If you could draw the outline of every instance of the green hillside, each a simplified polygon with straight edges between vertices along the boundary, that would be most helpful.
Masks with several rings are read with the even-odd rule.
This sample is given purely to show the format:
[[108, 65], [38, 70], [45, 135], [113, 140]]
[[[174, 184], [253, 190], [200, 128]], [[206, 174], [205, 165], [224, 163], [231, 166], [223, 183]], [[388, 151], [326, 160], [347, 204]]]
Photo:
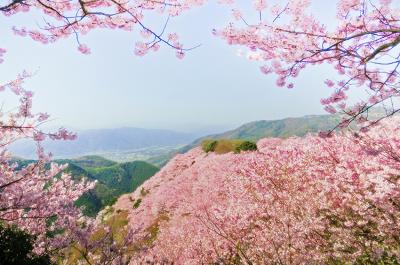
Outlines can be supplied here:
[[[177, 151], [153, 157], [147, 160], [149, 162], [160, 167], [166, 164], [172, 157], [178, 153], [184, 153], [197, 146], [200, 146], [203, 141], [212, 139], [216, 140], [220, 139], [239, 140], [245, 140], [257, 142], [259, 139], [269, 137], [287, 138], [293, 136], [303, 136], [309, 133], [316, 133], [322, 131], [327, 131], [336, 127], [340, 123], [341, 117], [339, 113], [335, 115], [311, 115], [294, 118], [287, 118], [279, 120], [263, 120], [247, 123], [235, 129], [223, 133], [210, 135], [198, 139]], [[373, 120], [381, 117], [385, 115], [385, 110], [380, 108], [374, 108], [368, 112], [369, 119]]]
[[271, 121], [257, 121], [245, 124], [234, 130], [213, 136], [219, 139], [225, 138], [230, 139], [243, 139], [255, 141], [267, 137], [276, 137], [285, 138], [293, 136], [303, 136], [311, 132], [315, 132], [329, 130], [335, 127], [339, 123], [340, 119], [338, 116], [320, 115], [322, 116], [307, 116], [299, 118], [289, 118], [281, 120]]
[[[84, 213], [88, 215], [94, 215], [105, 206], [108, 205], [113, 204], [120, 195], [124, 193], [132, 192], [146, 180], [155, 174], [160, 169], [146, 162], [140, 161], [135, 161], [119, 164], [115, 163], [109, 166], [87, 167], [84, 168], [90, 178], [98, 181], [95, 189], [85, 194], [77, 201], [77, 205], [81, 206], [82, 204], [86, 208]], [[74, 165], [74, 163], [70, 163], [70, 167]]]
[[[160, 169], [146, 162], [140, 161], [127, 162], [119, 164], [115, 162], [105, 159], [99, 156], [87, 156], [75, 159], [63, 159], [53, 161], [60, 164], [68, 163], [68, 167], [64, 171], [70, 174], [73, 178], [78, 179], [85, 178], [91, 180], [98, 180], [95, 188], [81, 196], [77, 201], [77, 206], [85, 206], [84, 214], [91, 216], [95, 216], [101, 209], [108, 205], [113, 204], [118, 197], [122, 194], [132, 192], [146, 180], [155, 174]], [[22, 167], [27, 164], [35, 161], [31, 160], [18, 160], [19, 166]]]
[[[100, 156], [92, 155], [88, 156], [85, 156], [73, 159], [68, 160], [71, 161], [73, 161], [73, 163], [79, 166], [84, 167], [104, 167], [111, 166], [117, 164], [116, 162], [106, 159]], [[61, 160], [56, 160], [59, 161], [63, 161]]]
[[[247, 123], [233, 130], [218, 134], [208, 136], [198, 139], [184, 149], [187, 149], [198, 145], [205, 139], [240, 139], [252, 141], [257, 141], [262, 138], [269, 137], [287, 138], [293, 136], [303, 136], [309, 133], [314, 133], [322, 131], [329, 131], [336, 127], [340, 122], [342, 118], [342, 114], [336, 114], [334, 115], [311, 115], [294, 118], [287, 118], [279, 120], [264, 120]], [[376, 108], [369, 110], [368, 117], [371, 121], [385, 116], [385, 110], [381, 108]], [[350, 127], [355, 128], [356, 124], [352, 124]]]
[[[247, 123], [235, 129], [219, 134], [215, 134], [200, 138], [180, 150], [181, 153], [185, 152], [201, 144], [204, 139], [237, 139], [253, 141], [257, 141], [262, 138], [271, 137], [286, 138], [294, 136], [303, 136], [309, 133], [316, 133], [322, 131], [329, 131], [336, 127], [340, 122], [343, 117], [339, 114], [334, 115], [311, 115], [295, 118], [289, 118], [278, 120], [264, 120]], [[369, 111], [368, 116], [370, 120], [374, 120], [384, 116], [385, 114], [385, 110], [380, 108], [375, 108]], [[350, 127], [355, 128], [356, 124], [352, 124]]]
[[297, 118], [288, 118], [280, 120], [264, 120], [247, 123], [233, 130], [218, 134], [209, 135], [198, 139], [186, 146], [182, 148], [177, 152], [171, 152], [171, 154], [154, 157], [148, 160], [147, 161], [158, 166], [161, 166], [168, 162], [172, 157], [178, 153], [184, 153], [193, 148], [200, 145], [204, 140], [211, 139], [232, 139], [253, 141], [255, 142], [262, 138], [269, 137], [274, 137], [285, 138], [293, 136], [303, 136], [310, 133], [329, 130], [335, 127], [340, 122], [340, 116], [336, 115], [311, 115]]

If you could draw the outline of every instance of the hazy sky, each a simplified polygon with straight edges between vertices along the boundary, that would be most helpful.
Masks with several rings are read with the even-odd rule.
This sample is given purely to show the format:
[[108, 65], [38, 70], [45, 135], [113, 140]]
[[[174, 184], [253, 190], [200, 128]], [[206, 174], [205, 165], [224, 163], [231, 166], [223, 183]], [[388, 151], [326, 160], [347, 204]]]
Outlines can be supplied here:
[[[300, 76], [295, 89], [291, 90], [275, 87], [275, 76], [265, 76], [259, 71], [258, 64], [236, 55], [237, 47], [230, 47], [223, 41], [211, 35], [212, 28], [222, 28], [230, 19], [229, 7], [210, 4], [172, 20], [167, 30], [178, 32], [187, 46], [201, 43], [202, 46], [188, 53], [184, 60], [176, 59], [174, 51], [165, 47], [156, 53], [151, 53], [144, 57], [136, 57], [133, 52], [137, 33], [121, 31], [96, 31], [81, 37], [81, 41], [91, 47], [92, 54], [88, 56], [80, 54], [76, 49], [77, 44], [72, 38], [46, 46], [12, 34], [10, 28], [17, 21], [24, 25], [32, 27], [43, 23], [40, 17], [31, 15], [8, 18], [0, 17], [0, 46], [8, 50], [4, 63], [0, 65], [0, 83], [9, 80], [24, 69], [37, 73], [27, 84], [26, 88], [35, 91], [34, 105], [36, 110], [45, 110], [57, 119], [50, 125], [54, 126], [63, 125], [78, 129], [129, 126], [152, 128], [164, 128], [188, 131], [203, 129], [222, 129], [231, 128], [250, 121], [265, 119], [277, 119], [292, 116], [324, 113], [318, 99], [329, 95], [329, 91], [322, 83], [332, 72], [324, 68], [311, 68]], [[329, 21], [333, 21], [335, 9], [327, 7], [326, 1], [316, 1], [317, 5], [313, 7]], [[0, 100], [6, 103], [11, 101], [3, 92]], [[161, 23], [153, 23], [157, 27], [161, 28]]]

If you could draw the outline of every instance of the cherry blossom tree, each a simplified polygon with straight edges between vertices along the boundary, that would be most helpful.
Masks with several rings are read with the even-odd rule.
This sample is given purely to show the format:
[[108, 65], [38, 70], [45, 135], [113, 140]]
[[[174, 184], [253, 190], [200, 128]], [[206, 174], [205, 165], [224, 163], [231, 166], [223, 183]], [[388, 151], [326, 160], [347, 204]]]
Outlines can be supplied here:
[[[51, 156], [46, 154], [40, 144], [44, 139], [49, 138], [55, 140], [70, 140], [75, 139], [75, 135], [62, 128], [58, 131], [53, 133], [46, 133], [39, 128], [50, 116], [46, 113], [32, 113], [32, 101], [33, 93], [23, 88], [24, 80], [30, 76], [25, 72], [16, 79], [0, 87], [1, 93], [12, 92], [19, 100], [19, 107], [14, 111], [1, 110], [0, 116], [0, 222], [4, 225], [15, 225], [36, 237], [35, 251], [40, 253], [46, 250], [50, 251], [65, 246], [69, 239], [65, 235], [70, 227], [75, 226], [81, 217], [81, 211], [74, 206], [74, 202], [85, 192], [92, 188], [95, 183], [90, 183], [85, 180], [74, 181], [71, 176], [62, 172], [66, 165], [60, 166], [50, 162]], [[21, 167], [7, 151], [7, 147], [12, 143], [23, 138], [28, 138], [37, 142], [37, 149], [38, 161]], [[46, 166], [50, 163], [50, 167]]]
[[[331, 29], [318, 20], [318, 14], [313, 14], [308, 10], [313, 1], [308, 0], [269, 1], [263, 0], [255, 0], [253, 9], [259, 13], [259, 20], [253, 24], [246, 20], [246, 15], [237, 8], [233, 9], [233, 15], [236, 21], [229, 24], [226, 28], [214, 31], [215, 35], [227, 41], [231, 45], [237, 45], [249, 48], [248, 59], [262, 62], [261, 71], [265, 74], [274, 74], [278, 76], [276, 84], [281, 87], [294, 88], [293, 80], [308, 66], [315, 66], [323, 64], [331, 65], [341, 77], [336, 80], [327, 78], [325, 85], [332, 90], [332, 95], [328, 98], [322, 99], [321, 102], [329, 113], [335, 113], [339, 111], [348, 115], [339, 126], [346, 127], [351, 121], [363, 122], [369, 119], [368, 112], [371, 108], [381, 103], [385, 103], [386, 117], [399, 112], [400, 108], [393, 102], [399, 95], [400, 33], [400, 8], [397, 1], [385, 0], [338, 0], [336, 14], [338, 25]], [[368, 97], [353, 106], [346, 104], [349, 89], [365, 88], [368, 93]], [[236, 1], [223, 1], [232, 4]], [[376, 121], [364, 126], [376, 124]]]

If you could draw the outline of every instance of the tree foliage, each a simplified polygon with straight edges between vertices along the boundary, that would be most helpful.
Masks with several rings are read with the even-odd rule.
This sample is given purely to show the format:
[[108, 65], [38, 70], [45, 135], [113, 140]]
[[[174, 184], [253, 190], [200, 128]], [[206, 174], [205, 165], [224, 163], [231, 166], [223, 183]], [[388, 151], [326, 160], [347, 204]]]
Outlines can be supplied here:
[[255, 151], [257, 150], [257, 146], [256, 143], [249, 141], [243, 141], [235, 148], [235, 152], [238, 153], [240, 153], [242, 151]]
[[218, 141], [216, 140], [204, 140], [202, 143], [202, 148], [205, 153], [206, 151], [206, 153], [215, 151], [216, 145], [217, 147]]
[[48, 265], [52, 264], [50, 257], [46, 254], [38, 255], [35, 253], [33, 251], [34, 238], [30, 235], [14, 227], [5, 227], [0, 224], [0, 264], [15, 265]]
[[210, 152], [215, 152], [219, 154], [227, 153], [230, 152], [239, 153], [242, 151], [253, 151], [257, 150], [257, 145], [253, 142], [245, 140], [225, 139], [221, 139], [217, 140], [204, 140], [202, 143], [202, 150], [207, 153]]

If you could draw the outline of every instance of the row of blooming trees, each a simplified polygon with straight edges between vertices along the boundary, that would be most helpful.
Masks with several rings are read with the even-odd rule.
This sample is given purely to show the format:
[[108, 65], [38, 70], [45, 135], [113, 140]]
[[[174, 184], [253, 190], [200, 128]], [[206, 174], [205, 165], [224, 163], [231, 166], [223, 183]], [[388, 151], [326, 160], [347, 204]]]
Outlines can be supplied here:
[[[393, 264], [400, 261], [400, 151], [399, 122], [397, 118], [356, 136], [350, 133], [341, 133], [326, 139], [310, 135], [304, 138], [276, 139], [263, 139], [258, 142], [258, 151], [235, 154], [231, 153], [220, 155], [212, 153], [206, 154], [199, 148], [178, 156], [134, 193], [121, 197], [115, 206], [117, 210], [129, 211], [129, 227], [139, 232], [135, 234], [136, 242], [142, 242], [143, 251], [139, 253], [139, 262], [173, 262], [177, 264], [319, 264], [353, 262], [372, 264]], [[140, 205], [135, 204], [140, 198]]]

